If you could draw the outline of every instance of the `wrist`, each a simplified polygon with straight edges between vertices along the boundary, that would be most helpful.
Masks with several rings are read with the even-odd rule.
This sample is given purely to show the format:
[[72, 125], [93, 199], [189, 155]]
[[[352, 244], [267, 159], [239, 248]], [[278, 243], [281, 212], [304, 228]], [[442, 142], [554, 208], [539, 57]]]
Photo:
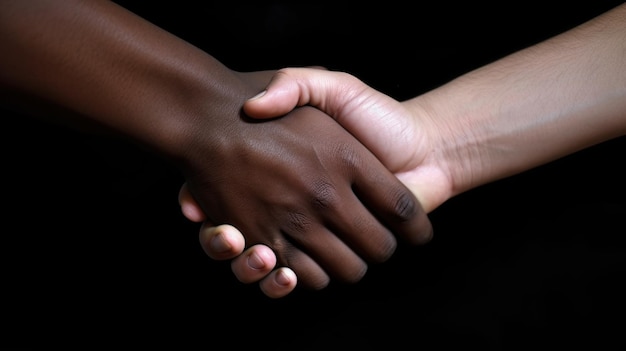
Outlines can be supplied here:
[[484, 106], [477, 103], [471, 89], [454, 89], [454, 81], [441, 87], [428, 92], [408, 101], [409, 107], [419, 122], [417, 127], [426, 133], [425, 139], [429, 141], [427, 157], [423, 164], [428, 166], [432, 172], [436, 172], [441, 184], [433, 188], [439, 189], [437, 194], [433, 195], [436, 208], [450, 198], [477, 186], [484, 182], [485, 170], [489, 168], [489, 150], [485, 146], [485, 140], [488, 136], [489, 130], [488, 117], [484, 115]]
[[174, 65], [168, 68], [156, 68], [152, 74], [148, 73], [146, 79], [141, 79], [137, 82], [136, 91], [141, 91], [141, 94], [133, 94], [133, 98], [128, 101], [127, 109], [133, 113], [130, 119], [136, 121], [135, 128], [130, 129], [131, 137], [138, 140], [159, 153], [172, 157], [177, 157], [181, 155], [180, 149], [187, 139], [193, 136], [195, 124], [202, 123], [209, 123], [211, 118], [224, 115], [218, 111], [232, 110], [238, 108], [243, 103], [237, 97], [228, 95], [237, 88], [225, 89], [226, 85], [233, 85], [230, 80], [221, 77], [229, 77], [230, 73], [225, 67], [208, 64], [199, 64], [181, 69], [181, 65]]

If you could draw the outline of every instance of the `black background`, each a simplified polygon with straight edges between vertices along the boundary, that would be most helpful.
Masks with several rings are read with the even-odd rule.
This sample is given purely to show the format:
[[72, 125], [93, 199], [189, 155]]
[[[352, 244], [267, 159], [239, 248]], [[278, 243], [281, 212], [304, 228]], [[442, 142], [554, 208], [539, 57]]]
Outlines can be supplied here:
[[[540, 347], [588, 346], [603, 350], [624, 349], [626, 253], [626, 173], [623, 169], [626, 139], [610, 141], [516, 176], [484, 186], [452, 199], [431, 214], [436, 238], [424, 247], [401, 247], [391, 261], [372, 267], [364, 280], [352, 286], [332, 285], [321, 293], [298, 290], [284, 299], [270, 300], [254, 285], [242, 285], [232, 275], [228, 262], [211, 261], [198, 245], [198, 225], [187, 221], [180, 213], [176, 196], [183, 180], [176, 168], [124, 141], [82, 133], [3, 109], [2, 232], [2, 343], [18, 346], [64, 346], [86, 348], [97, 346], [184, 346], [212, 349], [250, 346], [307, 349], [333, 347], [437, 350], [458, 347], [513, 350]], [[370, 4], [259, 2], [253, 4], [180, 1], [117, 1], [130, 10], [207, 51], [233, 69], [244, 71], [316, 64], [353, 73], [373, 87], [400, 100], [420, 94], [474, 68], [573, 27], [620, 3], [608, 1], [585, 1], [573, 3], [480, 2], [469, 5], [382, 2]]]

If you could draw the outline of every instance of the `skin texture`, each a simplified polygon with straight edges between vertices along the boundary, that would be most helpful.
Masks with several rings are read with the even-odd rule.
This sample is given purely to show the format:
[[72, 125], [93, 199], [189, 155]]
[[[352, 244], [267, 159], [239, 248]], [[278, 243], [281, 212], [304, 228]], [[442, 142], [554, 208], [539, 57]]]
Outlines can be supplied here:
[[[265, 267], [267, 254], [257, 253], [248, 262], [262, 262], [258, 272], [266, 273], [269, 266], [289, 266], [292, 270], [276, 277], [289, 288], [295, 273], [301, 286], [321, 290], [333, 279], [343, 282], [355, 282], [362, 278], [370, 263], [383, 262], [393, 254], [398, 238], [413, 243], [426, 243], [431, 236], [430, 222], [414, 196], [375, 156], [344, 129], [320, 110], [309, 107], [298, 108], [289, 113], [293, 118], [257, 122], [241, 113], [244, 102], [263, 88], [274, 72], [241, 73], [231, 70], [211, 56], [110, 1], [3, 1], [0, 16], [0, 87], [4, 102], [11, 107], [61, 121], [71, 126], [87, 127], [124, 137], [157, 154], [180, 169], [187, 183], [188, 195], [208, 217], [208, 223], [230, 223], [244, 233], [246, 245], [264, 244], [276, 258]], [[201, 230], [201, 242], [216, 231], [205, 226]], [[236, 242], [231, 248], [240, 249], [243, 242]], [[270, 291], [269, 296], [281, 295]]]
[[[452, 197], [484, 184], [522, 172], [605, 141], [624, 136], [626, 132], [626, 67], [623, 62], [626, 44], [626, 5], [621, 5], [608, 12], [562, 34], [467, 73], [432, 91], [402, 102], [397, 101], [369, 87], [355, 77], [346, 73], [304, 68], [289, 68], [281, 70], [276, 74], [264, 93], [248, 101], [244, 107], [245, 112], [257, 118], [272, 118], [282, 116], [294, 107], [312, 105], [328, 113], [366, 145], [388, 168], [412, 190], [426, 211], [430, 212]], [[184, 185], [181, 191], [181, 205], [190, 220], [203, 220], [201, 210], [187, 199]], [[239, 257], [233, 260], [233, 271], [239, 278], [253, 273]], [[275, 279], [274, 273], [268, 273], [259, 283]], [[261, 247], [254, 247], [241, 255], [247, 257]], [[236, 229], [229, 227], [231, 238], [236, 238]], [[205, 249], [210, 256], [213, 247], [206, 245]], [[230, 256], [235, 257], [241, 252], [232, 251]], [[284, 288], [276, 294], [285, 294]]]

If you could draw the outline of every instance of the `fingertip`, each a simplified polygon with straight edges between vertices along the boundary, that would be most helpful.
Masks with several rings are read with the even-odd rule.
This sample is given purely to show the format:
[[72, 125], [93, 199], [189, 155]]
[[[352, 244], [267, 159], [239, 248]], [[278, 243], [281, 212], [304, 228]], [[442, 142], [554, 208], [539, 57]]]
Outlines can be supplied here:
[[244, 113], [253, 118], [260, 119], [269, 119], [279, 117], [291, 109], [282, 106], [283, 102], [280, 98], [277, 100], [275, 92], [269, 93], [267, 89], [266, 89], [246, 101], [243, 106]]
[[260, 99], [267, 93], [267, 90], [264, 90], [262, 91], [256, 95], [247, 100], [249, 102]]
[[299, 86], [295, 78], [286, 73], [290, 69], [282, 69], [277, 71], [264, 90], [247, 100], [243, 106], [243, 110], [249, 117], [260, 119], [268, 119], [280, 117], [297, 107], [308, 103], [308, 95], [304, 95]]
[[428, 216], [424, 212], [417, 220], [413, 230], [410, 232], [414, 234], [411, 235], [409, 241], [414, 245], [423, 245], [427, 244], [432, 240], [434, 236], [434, 232], [432, 224]]
[[189, 202], [184, 202], [180, 204], [182, 213], [185, 218], [192, 222], [199, 223], [205, 220], [206, 218], [204, 214], [199, 208], [199, 207], [194, 204], [188, 203]]
[[273, 251], [269, 247], [259, 244], [251, 247], [242, 254], [231, 261], [231, 269], [238, 280], [244, 283], [252, 283], [265, 278], [276, 265], [276, 257]]
[[297, 277], [294, 271], [286, 267], [282, 267], [277, 269], [275, 274], [275, 282], [278, 286], [285, 287], [295, 286], [297, 283]]
[[276, 264], [276, 257], [272, 250], [268, 247], [264, 245], [256, 245], [248, 250], [247, 261], [247, 266], [254, 270], [259, 271], [264, 271], [268, 269], [272, 269]]
[[259, 103], [266, 94], [268, 90], [263, 90], [258, 94], [252, 97], [245, 102], [243, 106], [243, 111], [251, 117], [256, 118], [265, 118], [270, 117], [270, 113], [266, 110], [262, 103], [260, 105]]
[[198, 223], [203, 221], [207, 218], [198, 204], [192, 196], [188, 188], [187, 183], [184, 183], [179, 191], [178, 199], [182, 214], [190, 221]]
[[235, 228], [229, 225], [221, 225], [212, 227], [208, 226], [203, 226], [200, 231], [200, 243], [206, 254], [213, 259], [220, 260], [232, 259], [240, 255], [243, 251], [245, 247], [245, 240], [242, 234]]
[[432, 227], [433, 226], [429, 224], [427, 229], [424, 230], [421, 236], [418, 240], [418, 245], [423, 245], [428, 243], [432, 241], [434, 236], [434, 231]]
[[271, 298], [280, 298], [285, 296], [292, 292], [297, 285], [297, 277], [294, 271], [286, 267], [282, 267], [275, 270], [265, 279], [261, 281], [259, 285], [262, 292], [267, 296]]

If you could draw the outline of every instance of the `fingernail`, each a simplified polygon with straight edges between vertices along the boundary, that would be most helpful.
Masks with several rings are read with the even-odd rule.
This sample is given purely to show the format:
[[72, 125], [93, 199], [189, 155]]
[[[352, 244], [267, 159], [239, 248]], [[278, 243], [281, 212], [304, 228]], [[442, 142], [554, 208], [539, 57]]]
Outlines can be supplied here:
[[253, 253], [248, 256], [248, 263], [251, 268], [256, 269], [260, 269], [264, 268], [265, 265], [262, 259], [259, 254]]
[[223, 253], [228, 252], [232, 250], [232, 247], [228, 241], [225, 237], [223, 233], [220, 233], [216, 235], [210, 240], [210, 245], [213, 251], [217, 253]]
[[262, 91], [256, 95], [249, 99], [249, 100], [253, 100], [258, 99], [265, 95], [266, 94], [266, 90], [264, 90]]
[[287, 275], [284, 271], [280, 270], [276, 273], [275, 279], [278, 284], [283, 286], [287, 286], [290, 284], [290, 280], [289, 275]]

